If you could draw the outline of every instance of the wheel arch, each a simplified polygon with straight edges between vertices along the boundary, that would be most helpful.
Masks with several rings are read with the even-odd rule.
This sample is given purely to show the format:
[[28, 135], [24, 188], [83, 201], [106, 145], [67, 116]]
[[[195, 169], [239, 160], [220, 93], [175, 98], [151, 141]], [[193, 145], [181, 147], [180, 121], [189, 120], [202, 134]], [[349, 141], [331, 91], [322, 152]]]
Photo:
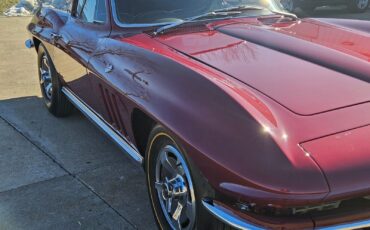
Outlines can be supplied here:
[[33, 37], [32, 40], [34, 44], [34, 49], [35, 47], [36, 52], [38, 52], [39, 47], [41, 43], [41, 40], [37, 39], [39, 38]]
[[138, 150], [140, 154], [144, 157], [145, 157], [145, 152], [147, 147], [149, 135], [150, 135], [151, 131], [158, 123], [148, 115], [140, 109], [136, 108], [132, 111], [131, 116], [131, 124], [133, 136]]

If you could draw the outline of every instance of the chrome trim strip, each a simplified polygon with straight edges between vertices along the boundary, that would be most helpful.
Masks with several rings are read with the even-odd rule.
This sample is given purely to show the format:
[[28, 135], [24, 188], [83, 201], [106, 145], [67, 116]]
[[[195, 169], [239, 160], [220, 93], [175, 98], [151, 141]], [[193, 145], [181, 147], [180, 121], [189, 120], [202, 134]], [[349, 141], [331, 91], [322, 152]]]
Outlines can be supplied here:
[[202, 199], [202, 203], [205, 208], [215, 217], [226, 224], [227, 224], [234, 228], [243, 230], [247, 229], [248, 230], [264, 230], [264, 228], [260, 227], [257, 226], [242, 219], [234, 214], [230, 211], [220, 206], [215, 204], [211, 204], [208, 202]]
[[319, 228], [317, 229], [321, 230], [346, 230], [357, 229], [361, 229], [365, 228], [370, 227], [370, 219], [367, 220], [357, 221], [349, 223], [347, 223], [331, 226]]
[[73, 104], [91, 121], [98, 127], [116, 143], [120, 149], [127, 153], [131, 157], [137, 162], [141, 164], [143, 163], [143, 158], [135, 147], [131, 145], [127, 139], [114, 130], [114, 128], [106, 122], [98, 115], [93, 112], [93, 110], [80, 100], [72, 91], [63, 86], [62, 91], [71, 102]]
[[[229, 210], [223, 207], [203, 199], [202, 202], [203, 206], [214, 216], [221, 221], [233, 227], [238, 229], [259, 230], [265, 229], [264, 227], [253, 224], [239, 217], [234, 214]], [[366, 219], [368, 220], [363, 220], [347, 223], [340, 224], [331, 226], [316, 228], [322, 230], [343, 230], [360, 229], [370, 227], [370, 219]]]

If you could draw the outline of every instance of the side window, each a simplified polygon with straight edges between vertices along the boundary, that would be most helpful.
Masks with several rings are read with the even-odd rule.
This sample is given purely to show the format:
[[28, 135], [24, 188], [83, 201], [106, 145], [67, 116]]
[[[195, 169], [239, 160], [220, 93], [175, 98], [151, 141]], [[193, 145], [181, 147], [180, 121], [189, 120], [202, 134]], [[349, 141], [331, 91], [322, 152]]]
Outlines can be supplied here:
[[77, 17], [83, 21], [90, 23], [93, 23], [102, 24], [106, 22], [106, 7], [105, 0], [79, 0], [77, 4], [76, 14], [76, 18]]

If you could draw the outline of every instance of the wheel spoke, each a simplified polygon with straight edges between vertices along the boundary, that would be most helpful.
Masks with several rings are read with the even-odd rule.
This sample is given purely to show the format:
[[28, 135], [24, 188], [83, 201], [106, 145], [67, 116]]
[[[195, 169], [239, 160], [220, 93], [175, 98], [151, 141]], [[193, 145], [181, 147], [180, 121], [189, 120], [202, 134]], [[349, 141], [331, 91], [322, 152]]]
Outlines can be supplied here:
[[49, 69], [49, 65], [46, 57], [44, 57], [43, 62], [44, 68], [45, 66], [48, 70]]
[[52, 84], [50, 84], [50, 86], [48, 90], [48, 94], [51, 96], [53, 91]]
[[44, 76], [43, 76], [45, 81], [50, 81], [51, 79], [50, 74], [49, 73], [45, 73]]
[[185, 176], [185, 172], [182, 166], [183, 165], [179, 165], [177, 169], [179, 169], [177, 171], [179, 175], [184, 176]]
[[40, 78], [40, 83], [42, 90], [44, 98], [48, 101], [50, 101], [52, 98], [53, 90], [52, 77], [52, 73], [50, 69], [50, 65], [49, 60], [46, 54], [44, 54], [41, 59], [40, 62], [39, 66]]
[[169, 160], [168, 155], [167, 151], [166, 153], [165, 151], [162, 155], [161, 153], [161, 160], [160, 158], [162, 166], [170, 173], [173, 178], [177, 173], [174, 167]]
[[168, 213], [171, 213], [172, 206], [172, 202], [173, 198], [171, 197], [167, 199], [166, 204], [166, 208]]
[[155, 182], [155, 187], [157, 191], [158, 189], [158, 192], [162, 192], [163, 188], [163, 183], [159, 182]]
[[52, 85], [50, 82], [45, 88], [45, 92], [50, 96], [52, 92]]
[[45, 72], [46, 73], [41, 74], [40, 80], [40, 84], [44, 84], [45, 82], [49, 82], [50, 83], [51, 82], [51, 78], [49, 74]]
[[195, 204], [195, 199], [193, 185], [190, 175], [190, 172], [185, 160], [180, 152], [174, 146], [168, 145], [160, 149], [156, 162], [155, 179], [154, 186], [155, 186], [162, 211], [168, 223], [172, 229], [190, 229], [194, 228], [196, 211]]

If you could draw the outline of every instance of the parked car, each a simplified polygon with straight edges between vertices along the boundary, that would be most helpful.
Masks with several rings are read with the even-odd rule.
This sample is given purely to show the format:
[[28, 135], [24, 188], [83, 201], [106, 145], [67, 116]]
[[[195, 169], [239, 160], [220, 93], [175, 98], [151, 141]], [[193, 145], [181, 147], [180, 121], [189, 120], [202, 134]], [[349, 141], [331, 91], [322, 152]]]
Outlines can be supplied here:
[[313, 12], [316, 8], [321, 6], [340, 5], [346, 5], [351, 12], [361, 13], [366, 11], [368, 9], [369, 5], [369, 0], [280, 0], [280, 1], [282, 5], [286, 10], [290, 12], [294, 12], [295, 9], [299, 7], [302, 10], [308, 13], [309, 13]]
[[325, 228], [329, 229], [356, 228], [370, 226], [370, 43], [370, 22], [334, 19], [300, 19], [283, 11], [278, 3], [254, 0], [239, 1], [199, 0], [179, 1], [165, 0], [75, 0], [69, 13], [46, 7], [39, 9], [28, 26], [31, 38], [25, 44], [36, 49], [40, 85], [46, 107], [54, 116], [63, 117], [69, 115], [74, 105], [116, 143], [124, 152], [145, 169], [150, 199], [158, 226], [163, 229], [260, 229], [269, 228], [300, 229]]

